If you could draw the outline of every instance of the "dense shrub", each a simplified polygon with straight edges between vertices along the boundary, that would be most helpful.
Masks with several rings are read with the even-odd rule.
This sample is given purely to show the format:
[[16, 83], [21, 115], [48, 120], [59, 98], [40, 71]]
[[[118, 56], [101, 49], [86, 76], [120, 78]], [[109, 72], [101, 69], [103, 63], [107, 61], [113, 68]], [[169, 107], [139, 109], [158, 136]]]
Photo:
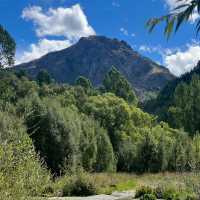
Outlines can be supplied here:
[[197, 200], [198, 199], [197, 196], [189, 194], [186, 196], [186, 200]]
[[136, 190], [135, 198], [139, 198], [144, 196], [146, 194], [153, 194], [154, 193], [152, 188], [147, 186], [143, 186], [139, 188]]
[[71, 175], [73, 176], [69, 177], [67, 183], [64, 185], [63, 190], [63, 196], [86, 196], [95, 195], [97, 191], [97, 189], [94, 182], [88, 175], [83, 172], [79, 172], [79, 174], [75, 175]]
[[143, 194], [145, 195], [141, 197], [140, 200], [156, 200], [156, 196], [153, 194]]
[[167, 200], [180, 200], [180, 197], [178, 193], [173, 189], [166, 189], [168, 190], [164, 191], [163, 196], [164, 199]]
[[20, 120], [16, 119], [16, 117], [12, 117], [5, 113], [0, 112], [0, 144], [1, 142], [0, 151], [0, 190], [1, 196], [5, 199], [13, 198], [17, 199], [21, 199], [25, 196], [39, 196], [43, 194], [43, 190], [45, 186], [51, 182], [49, 173], [47, 171], [44, 167], [41, 167], [41, 164], [37, 156], [34, 151], [32, 143], [25, 131], [25, 129]]

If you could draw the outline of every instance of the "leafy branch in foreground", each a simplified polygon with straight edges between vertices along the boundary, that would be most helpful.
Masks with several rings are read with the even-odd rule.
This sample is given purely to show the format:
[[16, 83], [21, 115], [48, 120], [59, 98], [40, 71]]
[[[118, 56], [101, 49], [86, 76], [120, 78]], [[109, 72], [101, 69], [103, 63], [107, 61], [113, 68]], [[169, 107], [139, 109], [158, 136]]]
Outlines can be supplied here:
[[[191, 0], [187, 1], [183, 0], [177, 0], [177, 4], [179, 4], [172, 12], [166, 15], [156, 18], [151, 18], [146, 24], [149, 31], [150, 32], [152, 32], [155, 27], [156, 26], [161, 23], [164, 22], [166, 22], [166, 27], [165, 25], [164, 33], [167, 38], [169, 38], [173, 32], [177, 32], [182, 24], [190, 20], [195, 12], [198, 12], [196, 13], [200, 14], [200, 0]], [[196, 30], [196, 34], [198, 34], [200, 30], [200, 19], [198, 20], [197, 21], [195, 26]]]

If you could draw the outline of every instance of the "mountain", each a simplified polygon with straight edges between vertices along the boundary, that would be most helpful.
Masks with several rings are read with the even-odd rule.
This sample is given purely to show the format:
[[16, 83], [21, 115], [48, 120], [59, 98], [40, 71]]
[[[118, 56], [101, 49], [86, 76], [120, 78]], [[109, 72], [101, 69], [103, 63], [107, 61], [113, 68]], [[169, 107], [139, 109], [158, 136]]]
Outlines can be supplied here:
[[114, 66], [124, 75], [133, 86], [137, 92], [146, 91], [152, 91], [159, 90], [170, 80], [174, 79], [174, 76], [165, 67], [161, 66], [149, 59], [141, 55], [132, 49], [126, 42], [115, 39], [111, 39], [103, 36], [91, 36], [82, 38], [74, 45], [66, 49], [59, 51], [50, 53], [36, 60], [16, 66], [15, 69], [24, 69], [34, 78], [40, 70], [44, 69], [48, 71], [53, 77], [57, 82], [65, 82], [73, 84], [79, 75], [84, 76], [90, 79], [92, 83], [96, 86], [100, 85], [104, 78], [106, 73]]

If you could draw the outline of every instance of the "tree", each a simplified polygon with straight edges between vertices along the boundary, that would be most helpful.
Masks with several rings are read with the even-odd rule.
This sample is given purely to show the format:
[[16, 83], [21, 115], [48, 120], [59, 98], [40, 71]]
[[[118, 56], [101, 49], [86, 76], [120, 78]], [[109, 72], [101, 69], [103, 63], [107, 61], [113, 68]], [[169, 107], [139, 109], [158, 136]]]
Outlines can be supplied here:
[[37, 98], [30, 100], [33, 102], [24, 102], [29, 105], [24, 104], [26, 112], [25, 114], [26, 124], [28, 128], [28, 132], [33, 141], [37, 151], [39, 152], [41, 157], [44, 159], [51, 171], [58, 175], [66, 167], [75, 168], [79, 159], [79, 140], [81, 132], [81, 122], [79, 116], [77, 112], [69, 108], [66, 109], [62, 108], [58, 102], [47, 100], [43, 102]]
[[138, 147], [137, 160], [138, 169], [137, 170], [141, 172], [155, 172], [159, 171], [157, 169], [156, 163], [157, 165], [157, 150], [156, 141], [154, 137], [154, 136], [150, 130], [146, 129], [145, 131], [144, 129], [144, 136], [140, 143]]
[[109, 137], [107, 133], [104, 129], [100, 128], [97, 129], [99, 130], [95, 130], [99, 133], [96, 135], [97, 139], [97, 153], [96, 160], [95, 169], [97, 172], [101, 172], [106, 171], [111, 172], [116, 170], [116, 162], [114, 154], [112, 145]]
[[114, 94], [110, 93], [104, 93], [106, 94], [95, 96], [93, 96], [89, 97], [87, 101], [83, 107], [84, 107], [84, 112], [89, 115], [93, 116], [97, 121], [99, 121], [101, 126], [108, 130], [108, 133], [111, 139], [111, 141], [114, 147], [114, 149], [117, 148], [120, 137], [118, 133], [119, 132], [127, 127], [130, 121], [131, 115], [131, 111], [129, 105], [122, 99], [115, 96]]
[[135, 94], [131, 85], [130, 84], [122, 74], [114, 67], [113, 66], [109, 72], [110, 73], [107, 73], [103, 82], [103, 84], [105, 92], [110, 92], [115, 94], [115, 95], [124, 99], [128, 102], [130, 103], [137, 104], [137, 98]]
[[79, 76], [78, 79], [77, 79], [75, 84], [81, 86], [87, 90], [85, 91], [92, 89], [92, 85], [89, 79], [86, 78], [82, 76]]
[[44, 84], [50, 84], [52, 81], [50, 74], [45, 70], [41, 70], [37, 75], [36, 79], [38, 83], [40, 86]]
[[6, 30], [0, 24], [0, 68], [1, 68], [13, 65], [14, 64], [14, 60], [16, 45], [14, 40]]
[[[200, 0], [188, 0], [190, 1], [182, 0], [177, 0], [177, 2], [178, 6], [171, 12], [168, 14], [157, 18], [153, 18], [151, 19], [147, 22], [147, 26], [149, 30], [151, 33], [155, 26], [162, 22], [166, 22], [166, 25], [164, 30], [164, 34], [169, 38], [172, 32], [177, 32], [181, 25], [185, 22], [189, 21], [189, 20], [192, 16], [194, 12], [198, 12], [199, 15], [200, 13]], [[198, 34], [200, 30], [200, 21], [199, 19], [196, 23], [196, 33]]]
[[172, 126], [176, 128], [183, 128], [190, 133], [191, 136], [195, 135], [197, 131], [200, 131], [200, 126], [199, 122], [200, 118], [200, 110], [199, 106], [200, 100], [200, 79], [198, 75], [193, 75], [193, 77], [189, 84], [184, 83], [180, 83], [176, 88], [174, 94], [173, 101], [171, 107], [168, 108], [168, 118], [166, 119], [169, 123]]

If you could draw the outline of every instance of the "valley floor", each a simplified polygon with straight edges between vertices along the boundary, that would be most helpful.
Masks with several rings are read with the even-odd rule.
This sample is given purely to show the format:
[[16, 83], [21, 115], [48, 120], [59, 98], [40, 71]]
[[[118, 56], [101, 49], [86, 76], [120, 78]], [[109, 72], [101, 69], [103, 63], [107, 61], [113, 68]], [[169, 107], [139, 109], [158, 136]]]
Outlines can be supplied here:
[[72, 198], [66, 197], [64, 198], [52, 197], [48, 199], [53, 200], [119, 200], [126, 200], [133, 199], [137, 190], [145, 186], [153, 188], [162, 188], [170, 193], [175, 191], [179, 194], [184, 198], [189, 195], [193, 195], [197, 196], [200, 191], [200, 173], [168, 173], [148, 174], [138, 175], [134, 174], [122, 173], [101, 173], [99, 174], [91, 174], [89, 175], [93, 180], [95, 184], [98, 189], [97, 192], [97, 196], [87, 197], [78, 197]]

